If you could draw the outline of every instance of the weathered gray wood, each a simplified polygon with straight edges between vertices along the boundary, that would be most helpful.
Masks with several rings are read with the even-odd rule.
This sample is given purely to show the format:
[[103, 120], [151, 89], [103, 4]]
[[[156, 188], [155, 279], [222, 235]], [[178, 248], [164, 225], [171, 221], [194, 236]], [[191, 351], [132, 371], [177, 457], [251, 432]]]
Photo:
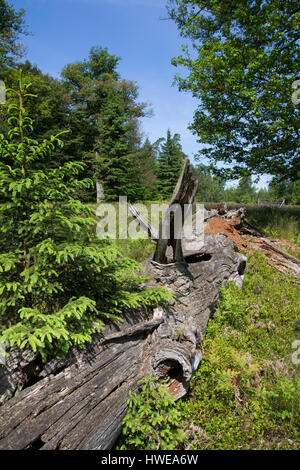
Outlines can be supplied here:
[[42, 362], [39, 356], [31, 350], [26, 350], [14, 349], [9, 356], [5, 358], [5, 366], [0, 363], [0, 405], [6, 401], [17, 392], [23, 388], [24, 384], [30, 381], [33, 377], [37, 375], [42, 368]]
[[128, 208], [133, 218], [137, 220], [141, 227], [145, 229], [152, 240], [156, 242], [158, 240], [159, 236], [157, 230], [153, 227], [152, 227], [150, 223], [141, 216], [135, 206], [128, 204]]
[[56, 449], [108, 449], [112, 447], [120, 432], [122, 420], [125, 414], [129, 390], [137, 390], [137, 380], [145, 375], [149, 370], [151, 374], [167, 379], [170, 392], [177, 397], [183, 396], [186, 392], [193, 374], [201, 360], [201, 344], [208, 321], [214, 311], [218, 297], [220, 285], [232, 280], [241, 283], [242, 275], [245, 265], [245, 258], [236, 251], [233, 242], [222, 235], [213, 236], [205, 235], [205, 246], [200, 253], [185, 266], [181, 264], [160, 265], [149, 260], [144, 263], [145, 272], [153, 278], [152, 285], [164, 285], [173, 290], [178, 300], [163, 308], [156, 309], [150, 319], [135, 318], [134, 311], [119, 331], [108, 329], [103, 335], [99, 334], [95, 335], [93, 343], [87, 351], [79, 352], [71, 358], [66, 359], [64, 367], [61, 362], [59, 368], [42, 371], [38, 381], [9, 400], [0, 408], [0, 449], [23, 449], [27, 448]]
[[265, 244], [270, 248], [276, 252], [283, 256], [289, 260], [294, 261], [292, 262], [300, 266], [300, 259], [297, 258], [293, 256], [281, 249], [276, 246], [267, 239], [265, 238], [261, 238], [261, 239], [263, 242]]
[[[189, 247], [187, 240], [176, 240], [174, 225], [169, 240], [158, 239], [155, 258], [143, 263], [145, 272], [151, 279], [145, 287], [161, 285], [171, 289], [174, 293], [176, 300], [171, 300], [167, 306], [158, 308], [151, 312], [135, 311], [127, 312], [122, 325], [111, 325], [101, 334], [95, 334], [91, 346], [85, 351], [72, 350], [65, 359], [55, 358], [44, 366], [39, 363], [30, 369], [37, 359], [33, 356], [25, 366], [32, 371], [30, 375], [22, 374], [23, 389], [0, 407], [0, 449], [110, 449], [118, 438], [129, 392], [137, 390], [137, 381], [148, 373], [166, 380], [169, 390], [177, 399], [187, 392], [190, 381], [202, 358], [201, 345], [209, 318], [213, 315], [218, 299], [220, 286], [232, 280], [241, 287], [246, 261], [245, 257], [237, 252], [234, 242], [223, 234], [213, 235], [205, 234], [204, 245], [194, 253], [187, 251]], [[192, 204], [197, 186], [190, 173], [188, 160], [186, 160], [170, 204], [177, 203], [180, 210], [184, 204]], [[4, 400], [8, 398], [7, 392], [15, 394], [14, 368], [2, 373], [2, 380]], [[162, 264], [166, 259], [166, 248], [172, 245], [175, 263]], [[163, 219], [161, 230], [167, 219]]]
[[96, 182], [96, 197], [97, 203], [101, 203], [104, 199], [104, 193], [103, 186], [100, 182]]
[[[184, 209], [184, 205], [193, 203], [199, 182], [193, 178], [190, 168], [190, 163], [188, 158], [186, 158], [179, 178], [173, 193], [169, 206], [163, 217], [159, 227], [159, 235], [153, 259], [155, 261], [162, 264], [167, 262], [167, 258], [166, 253], [168, 246], [171, 246], [173, 251], [173, 260], [177, 262], [184, 262], [182, 247], [181, 233], [185, 214]], [[176, 221], [179, 213], [182, 222], [178, 227]], [[165, 235], [167, 232], [168, 236]]]

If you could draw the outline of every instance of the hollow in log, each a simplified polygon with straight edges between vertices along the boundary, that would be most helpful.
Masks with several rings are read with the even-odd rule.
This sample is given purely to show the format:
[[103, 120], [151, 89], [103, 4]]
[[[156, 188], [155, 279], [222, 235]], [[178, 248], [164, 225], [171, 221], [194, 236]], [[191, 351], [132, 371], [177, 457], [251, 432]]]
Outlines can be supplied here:
[[[144, 271], [151, 279], [146, 285], [153, 286], [165, 286], [174, 292], [176, 300], [151, 312], [137, 310], [124, 313], [124, 322], [120, 325], [109, 325], [103, 333], [95, 334], [91, 345], [85, 351], [71, 350], [66, 359], [54, 358], [43, 366], [36, 354], [24, 356], [25, 352], [18, 352], [17, 359], [9, 358], [5, 367], [0, 365], [0, 388], [3, 403], [0, 409], [0, 449], [48, 449], [91, 450], [112, 448], [119, 435], [123, 419], [126, 413], [129, 391], [138, 390], [137, 381], [149, 372], [153, 376], [165, 379], [170, 393], [179, 398], [186, 394], [192, 377], [202, 360], [201, 346], [209, 318], [213, 315], [218, 301], [220, 287], [232, 280], [241, 286], [247, 258], [239, 253], [234, 242], [225, 235], [206, 233], [203, 246], [191, 254], [186, 239], [176, 239], [172, 228], [170, 238], [163, 240], [158, 237], [154, 260], [150, 259], [143, 263]], [[170, 208], [175, 201], [181, 207], [192, 202], [196, 191], [196, 182], [190, 177], [189, 162], [185, 161], [184, 167], [172, 198]], [[167, 246], [173, 246], [174, 263], [165, 263]]]

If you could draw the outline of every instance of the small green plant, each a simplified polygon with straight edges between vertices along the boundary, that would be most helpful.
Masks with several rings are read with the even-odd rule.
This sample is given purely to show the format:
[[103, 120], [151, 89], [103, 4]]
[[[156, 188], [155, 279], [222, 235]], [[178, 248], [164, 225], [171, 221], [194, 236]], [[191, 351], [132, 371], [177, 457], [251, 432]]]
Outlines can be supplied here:
[[180, 342], [180, 344], [183, 340], [183, 327], [179, 327], [179, 329], [178, 327], [175, 333], [176, 335], [176, 341]]
[[130, 397], [128, 401], [128, 411], [123, 421], [123, 424], [120, 450], [130, 449], [165, 450], [173, 450], [184, 440], [185, 434], [181, 428], [181, 417], [180, 412], [176, 405], [174, 397], [168, 394], [168, 390], [166, 386], [159, 382], [157, 378], [151, 377], [149, 374], [137, 383], [144, 384], [140, 393], [130, 393]]

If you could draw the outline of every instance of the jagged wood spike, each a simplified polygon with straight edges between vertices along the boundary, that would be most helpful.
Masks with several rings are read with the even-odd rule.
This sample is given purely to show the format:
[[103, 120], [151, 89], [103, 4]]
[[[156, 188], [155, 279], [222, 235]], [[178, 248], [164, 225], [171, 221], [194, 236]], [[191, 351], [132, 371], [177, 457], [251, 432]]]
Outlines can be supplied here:
[[[186, 214], [183, 207], [187, 204], [192, 204], [194, 200], [198, 186], [198, 181], [193, 178], [190, 168], [190, 162], [187, 157], [184, 161], [182, 170], [171, 198], [169, 206], [162, 218], [159, 228], [159, 236], [153, 260], [158, 263], [165, 264], [167, 261], [167, 256], [166, 254], [168, 246], [171, 246], [173, 250], [173, 262], [184, 263], [184, 258], [182, 249], [181, 234]], [[181, 227], [177, 226], [176, 222], [178, 215], [181, 217]], [[169, 237], [165, 236], [169, 233]]]
[[[101, 333], [94, 334], [92, 344], [84, 351], [73, 349], [65, 359], [56, 357], [44, 365], [34, 353], [24, 357], [21, 352], [15, 361], [11, 355], [8, 359], [6, 367], [0, 365], [0, 392], [4, 401], [0, 411], [0, 449], [43, 449], [96, 450], [112, 448], [120, 433], [123, 418], [126, 414], [129, 391], [138, 391], [137, 381], [148, 373], [166, 380], [169, 392], [177, 398], [184, 396], [188, 389], [190, 381], [202, 358], [201, 345], [209, 319], [215, 310], [221, 285], [233, 280], [240, 286], [246, 263], [244, 256], [237, 252], [234, 242], [223, 235], [205, 235], [205, 242], [200, 254], [186, 263], [161, 264], [149, 259], [144, 262], [144, 272], [153, 281], [147, 281], [147, 287], [162, 285], [173, 290], [176, 301], [152, 311], [134, 310], [123, 314], [124, 322], [120, 325], [111, 324]], [[198, 182], [194, 181], [189, 170], [189, 161], [186, 159], [169, 206], [177, 202], [180, 206], [193, 203]], [[157, 239], [158, 260], [165, 259], [167, 244], [172, 244], [175, 261], [183, 260], [185, 240], [175, 240], [173, 225], [170, 240]]]
[[146, 220], [143, 218], [134, 205], [129, 204], [128, 207], [129, 210], [134, 219], [139, 223], [141, 227], [145, 229], [150, 237], [154, 242], [156, 242], [158, 238], [158, 233], [156, 229]]

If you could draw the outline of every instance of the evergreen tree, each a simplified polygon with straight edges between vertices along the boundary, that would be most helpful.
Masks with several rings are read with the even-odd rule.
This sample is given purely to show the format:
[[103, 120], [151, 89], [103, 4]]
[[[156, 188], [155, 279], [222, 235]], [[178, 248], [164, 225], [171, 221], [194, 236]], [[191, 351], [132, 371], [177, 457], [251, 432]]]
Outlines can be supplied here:
[[285, 200], [285, 204], [299, 204], [299, 183], [300, 179], [299, 178], [292, 182], [290, 179], [283, 179], [279, 177], [274, 177], [271, 181], [269, 185], [269, 197], [274, 200], [280, 201]]
[[136, 199], [140, 201], [144, 201], [155, 200], [156, 196], [156, 172], [157, 168], [155, 144], [151, 144], [148, 138], [147, 138], [142, 146], [138, 149], [134, 158], [134, 166], [136, 174], [137, 185], [136, 186]]
[[137, 103], [138, 89], [134, 83], [126, 80], [122, 80], [116, 70], [120, 58], [110, 54], [106, 49], [99, 47], [93, 47], [87, 60], [67, 65], [63, 71], [63, 79], [71, 99], [73, 133], [79, 136], [82, 152], [85, 156], [86, 162], [90, 164], [91, 174], [95, 174], [94, 180], [98, 179], [102, 183], [106, 200], [116, 200], [121, 195], [126, 195], [132, 200], [136, 199], [137, 184], [135, 166], [135, 156], [140, 144], [140, 137], [138, 127], [138, 118], [145, 115], [143, 104]]
[[[64, 136], [64, 147], [54, 149], [47, 162], [48, 167], [57, 167], [70, 159], [85, 163], [82, 177], [92, 178], [94, 184], [89, 191], [80, 191], [80, 198], [95, 200], [95, 181], [100, 180], [105, 189], [106, 199], [116, 200], [119, 195], [126, 195], [132, 200], [143, 199], [142, 192], [143, 185], [138, 168], [140, 164], [139, 152], [142, 148], [138, 118], [144, 114], [144, 105], [137, 103], [138, 90], [135, 84], [126, 80], [122, 80], [116, 70], [120, 58], [109, 54], [106, 49], [94, 47], [90, 52], [88, 59], [64, 67], [61, 80], [57, 80], [42, 72], [28, 61], [21, 65], [24, 85], [31, 83], [32, 94], [38, 97], [27, 97], [27, 112], [35, 120], [35, 126], [31, 133], [32, 138], [45, 139], [66, 129], [71, 131]], [[11, 104], [16, 104], [16, 97], [8, 93], [7, 104], [0, 107], [0, 121], [3, 131], [7, 130], [7, 110]], [[5, 82], [9, 88], [16, 82], [18, 71], [9, 67], [4, 74]]]
[[167, 130], [167, 139], [163, 139], [164, 143], [162, 143], [158, 155], [157, 180], [157, 188], [160, 199], [169, 199], [171, 196], [175, 187], [182, 168], [183, 160], [185, 156], [180, 143], [180, 134], [174, 134], [172, 138], [170, 130]]
[[224, 201], [227, 202], [238, 202], [237, 199], [238, 199], [237, 194], [237, 188], [233, 186], [229, 186], [231, 187], [226, 188], [224, 192]]
[[300, 205], [300, 174], [298, 174], [299, 178], [293, 183], [293, 188], [291, 196], [291, 204], [298, 205]]
[[261, 200], [265, 199], [266, 200], [270, 199], [270, 195], [268, 189], [266, 188], [262, 188], [257, 191], [257, 200]]
[[95, 166], [98, 175], [97, 178], [103, 183], [105, 199], [111, 201], [118, 200], [119, 196], [127, 196], [130, 201], [135, 201], [139, 196], [139, 182], [137, 170], [137, 153], [139, 149], [139, 135], [137, 121], [132, 111], [132, 104], [136, 96], [136, 87], [131, 84], [123, 81], [108, 90], [105, 102], [103, 103], [101, 116], [98, 123], [98, 134], [97, 153], [98, 157], [95, 162]]
[[33, 130], [32, 121], [26, 114], [23, 101], [32, 97], [20, 78], [18, 94], [18, 105], [11, 105], [9, 122], [11, 127], [7, 137], [0, 133], [0, 191], [2, 197], [0, 203], [0, 269], [1, 273], [0, 288], [0, 339], [11, 346], [29, 347], [40, 352], [44, 358], [57, 352], [66, 353], [72, 345], [84, 346], [91, 338], [92, 333], [103, 328], [105, 319], [119, 321], [123, 309], [157, 304], [162, 298], [168, 298], [168, 294], [156, 289], [139, 290], [138, 286], [144, 279], [134, 273], [139, 265], [130, 259], [122, 257], [113, 242], [96, 237], [94, 213], [92, 209], [78, 200], [78, 192], [86, 189], [93, 183], [88, 179], [78, 180], [78, 175], [83, 169], [83, 163], [69, 161], [57, 168], [49, 168], [45, 162], [55, 147], [63, 145], [58, 135], [40, 143], [29, 136]]
[[197, 167], [193, 167], [193, 171], [194, 175], [199, 182], [196, 196], [198, 201], [205, 202], [219, 202], [223, 201], [225, 197], [224, 190], [225, 182], [222, 178], [212, 175], [208, 167], [204, 165], [198, 165]]
[[242, 204], [252, 204], [252, 203], [256, 202], [256, 192], [254, 186], [252, 185], [252, 181], [251, 176], [243, 176], [239, 181], [239, 183], [236, 192], [236, 202], [238, 202]]

